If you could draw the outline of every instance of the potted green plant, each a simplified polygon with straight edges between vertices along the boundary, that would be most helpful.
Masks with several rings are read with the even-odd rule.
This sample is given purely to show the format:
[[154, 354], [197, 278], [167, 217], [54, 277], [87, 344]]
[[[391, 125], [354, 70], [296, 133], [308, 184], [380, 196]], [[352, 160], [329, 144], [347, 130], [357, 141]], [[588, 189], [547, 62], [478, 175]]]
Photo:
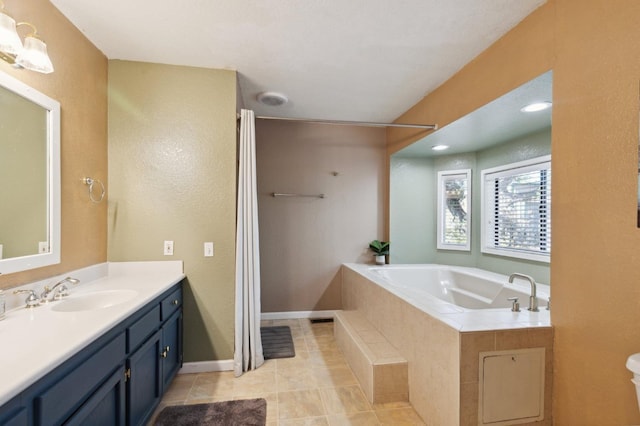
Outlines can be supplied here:
[[390, 243], [384, 241], [374, 240], [369, 244], [369, 248], [374, 252], [375, 256], [375, 263], [379, 265], [385, 265], [385, 256], [389, 254], [389, 247]]

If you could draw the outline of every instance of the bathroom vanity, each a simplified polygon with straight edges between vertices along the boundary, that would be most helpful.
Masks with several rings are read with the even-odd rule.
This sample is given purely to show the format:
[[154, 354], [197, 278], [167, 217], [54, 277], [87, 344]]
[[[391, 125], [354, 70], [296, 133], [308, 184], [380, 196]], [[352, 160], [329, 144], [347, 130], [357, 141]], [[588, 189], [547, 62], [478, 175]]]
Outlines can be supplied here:
[[[182, 282], [184, 278], [181, 262], [132, 262], [105, 266], [108, 270], [105, 276], [70, 289], [72, 294], [65, 300], [30, 309], [18, 308], [8, 312], [6, 320], [0, 322], [0, 334], [5, 341], [0, 356], [0, 425], [29, 425], [78, 424], [145, 425], [182, 364]], [[162, 263], [180, 264], [178, 268], [166, 265]]]

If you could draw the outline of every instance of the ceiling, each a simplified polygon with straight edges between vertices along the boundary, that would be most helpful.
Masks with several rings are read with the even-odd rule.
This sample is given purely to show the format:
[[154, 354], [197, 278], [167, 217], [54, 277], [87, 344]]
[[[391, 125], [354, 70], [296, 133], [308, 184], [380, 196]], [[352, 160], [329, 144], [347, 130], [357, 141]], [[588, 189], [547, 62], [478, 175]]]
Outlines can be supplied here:
[[[116, 59], [237, 70], [243, 105], [258, 114], [285, 117], [385, 122], [392, 121], [433, 90], [542, 4], [546, 0], [284, 0], [260, 2], [245, 0], [109, 0], [50, 0], [54, 5], [110, 59]], [[281, 107], [266, 106], [256, 101], [256, 96], [263, 91], [281, 92], [288, 97], [289, 102]]]
[[[398, 157], [428, 157], [478, 151], [495, 145], [550, 128], [552, 111], [551, 107], [542, 111], [526, 113], [521, 111], [522, 107], [537, 102], [552, 102], [552, 70], [543, 74], [448, 125], [442, 128], [394, 154]], [[431, 148], [437, 145], [446, 145], [451, 147], [444, 151], [435, 151]]]

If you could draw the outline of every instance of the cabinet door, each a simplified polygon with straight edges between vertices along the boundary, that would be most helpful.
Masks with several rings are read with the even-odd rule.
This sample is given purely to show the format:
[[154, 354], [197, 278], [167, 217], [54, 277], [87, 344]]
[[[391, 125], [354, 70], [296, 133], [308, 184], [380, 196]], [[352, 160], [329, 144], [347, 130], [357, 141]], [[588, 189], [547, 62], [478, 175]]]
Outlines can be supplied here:
[[162, 387], [161, 378], [161, 331], [158, 330], [135, 352], [128, 358], [127, 365], [129, 378], [127, 382], [127, 425], [133, 425], [144, 424], [151, 415], [161, 398]]
[[83, 405], [65, 424], [65, 426], [83, 425], [102, 426], [124, 426], [125, 422], [125, 384], [124, 382], [125, 376], [123, 368], [118, 368], [98, 389]]
[[18, 396], [1, 407], [0, 408], [0, 425], [7, 426], [24, 426], [28, 425], [28, 415], [26, 407], [24, 405], [20, 396]]
[[28, 421], [27, 412], [24, 408], [18, 412], [14, 414], [10, 417], [2, 420], [0, 423], [4, 426], [24, 426], [28, 425]]
[[113, 371], [117, 368], [121, 371], [123, 362], [125, 358], [125, 333], [120, 333], [101, 348], [91, 354], [88, 358], [71, 365], [67, 365], [60, 371], [66, 374], [55, 381], [48, 379], [41, 381], [42, 385], [46, 386], [34, 400], [34, 425], [39, 426], [49, 426], [53, 424], [60, 424], [77, 412], [90, 396], [94, 394], [101, 384], [110, 377]]
[[163, 392], [166, 392], [167, 388], [179, 369], [182, 365], [182, 312], [179, 311], [174, 313], [164, 325], [162, 329], [162, 342], [163, 370], [162, 374], [163, 380]]

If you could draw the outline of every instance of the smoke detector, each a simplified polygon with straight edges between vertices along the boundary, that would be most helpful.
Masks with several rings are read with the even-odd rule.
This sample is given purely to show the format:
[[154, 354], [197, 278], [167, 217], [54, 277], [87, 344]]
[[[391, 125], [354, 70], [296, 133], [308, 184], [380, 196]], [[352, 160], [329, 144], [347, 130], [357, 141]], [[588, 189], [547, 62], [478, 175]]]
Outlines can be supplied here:
[[280, 106], [285, 104], [288, 102], [288, 98], [284, 95], [279, 93], [273, 92], [263, 92], [258, 94], [257, 98], [258, 102], [268, 106]]

